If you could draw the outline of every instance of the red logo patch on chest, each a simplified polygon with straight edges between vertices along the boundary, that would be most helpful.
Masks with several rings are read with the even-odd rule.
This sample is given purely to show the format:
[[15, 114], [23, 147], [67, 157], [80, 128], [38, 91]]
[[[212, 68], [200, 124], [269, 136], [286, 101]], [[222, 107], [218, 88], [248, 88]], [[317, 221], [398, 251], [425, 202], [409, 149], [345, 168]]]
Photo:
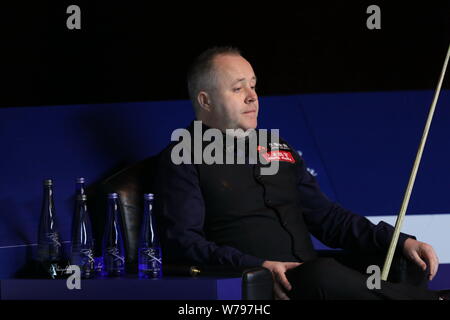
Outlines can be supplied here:
[[265, 160], [269, 162], [274, 161], [283, 161], [293, 163], [295, 163], [295, 160], [291, 152], [287, 151], [277, 150], [267, 152], [265, 147], [259, 146], [258, 146], [257, 150], [258, 150], [265, 159]]

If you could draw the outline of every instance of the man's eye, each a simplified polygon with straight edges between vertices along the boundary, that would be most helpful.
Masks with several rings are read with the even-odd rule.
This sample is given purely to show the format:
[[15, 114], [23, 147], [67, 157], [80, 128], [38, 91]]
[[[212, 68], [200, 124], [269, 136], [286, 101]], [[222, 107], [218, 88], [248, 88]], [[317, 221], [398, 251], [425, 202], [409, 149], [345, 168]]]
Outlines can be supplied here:
[[240, 86], [239, 88], [233, 88], [234, 93], [235, 92], [239, 92], [241, 90]]

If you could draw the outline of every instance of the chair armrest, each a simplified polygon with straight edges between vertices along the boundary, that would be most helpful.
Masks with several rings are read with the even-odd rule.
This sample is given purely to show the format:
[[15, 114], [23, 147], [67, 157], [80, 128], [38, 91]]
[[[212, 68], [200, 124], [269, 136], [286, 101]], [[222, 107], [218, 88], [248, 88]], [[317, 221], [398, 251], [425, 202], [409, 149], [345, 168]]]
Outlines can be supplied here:
[[239, 267], [216, 265], [193, 266], [189, 265], [165, 264], [163, 267], [163, 274], [167, 276], [197, 276], [234, 277], [242, 277], [242, 300], [273, 300], [273, 280], [271, 272], [267, 269], [263, 267]]
[[243, 272], [242, 277], [243, 286], [242, 289], [242, 300], [274, 300], [273, 287], [273, 282], [272, 273], [267, 269], [263, 267], [258, 267], [256, 268], [248, 269]]
[[[420, 267], [413, 262], [402, 255], [396, 254], [393, 259], [388, 277], [388, 281], [396, 283], [404, 283], [423, 288], [427, 288], [428, 284], [428, 280], [424, 271], [420, 269]], [[364, 274], [366, 274], [367, 267], [371, 265], [378, 265], [382, 269], [387, 254], [379, 253], [358, 253], [339, 250], [317, 250], [319, 257], [328, 257], [333, 258], [342, 264], [348, 267], [356, 270]]]

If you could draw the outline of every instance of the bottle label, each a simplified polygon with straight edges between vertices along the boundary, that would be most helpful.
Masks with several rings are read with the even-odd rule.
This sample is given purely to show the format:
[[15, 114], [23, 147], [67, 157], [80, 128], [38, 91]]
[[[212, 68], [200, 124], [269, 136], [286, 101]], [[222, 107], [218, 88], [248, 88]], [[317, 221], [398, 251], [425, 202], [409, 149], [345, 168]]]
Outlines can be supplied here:
[[59, 234], [55, 232], [51, 233], [46, 233], [46, 238], [56, 247], [61, 247], [61, 244], [59, 240]]
[[146, 256], [149, 260], [151, 262], [154, 264], [161, 264], [162, 262], [159, 252], [159, 250], [154, 248], [142, 248], [141, 253]]
[[91, 249], [83, 249], [80, 251], [83, 257], [87, 258], [89, 264], [94, 264], [95, 260], [94, 259], [93, 250]]
[[161, 249], [158, 247], [141, 247], [139, 250], [139, 276], [142, 278], [162, 278], [162, 268]]
[[113, 262], [115, 263], [119, 263], [123, 264], [125, 263], [125, 259], [123, 255], [122, 257], [120, 254], [119, 248], [115, 247], [108, 247], [106, 250], [107, 254], [111, 257], [113, 258]]
[[73, 247], [72, 250], [71, 259], [71, 263], [75, 265], [77, 265], [83, 268], [89, 268], [93, 269], [95, 264], [95, 260], [94, 256], [93, 251], [92, 249], [78, 249], [77, 247]]
[[59, 240], [59, 235], [55, 232], [51, 233], [45, 233], [41, 239], [39, 239], [38, 247], [37, 252], [37, 259], [40, 261], [57, 261], [60, 259], [61, 249], [61, 244]]

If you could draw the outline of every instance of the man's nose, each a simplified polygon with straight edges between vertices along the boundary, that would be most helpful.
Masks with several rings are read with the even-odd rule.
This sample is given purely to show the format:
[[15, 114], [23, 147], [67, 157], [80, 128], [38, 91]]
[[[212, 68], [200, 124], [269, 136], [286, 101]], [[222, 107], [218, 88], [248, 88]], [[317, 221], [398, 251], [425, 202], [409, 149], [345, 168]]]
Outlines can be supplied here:
[[257, 99], [257, 95], [255, 91], [254, 90], [250, 88], [246, 88], [246, 96], [245, 103], [249, 104], [255, 102]]

